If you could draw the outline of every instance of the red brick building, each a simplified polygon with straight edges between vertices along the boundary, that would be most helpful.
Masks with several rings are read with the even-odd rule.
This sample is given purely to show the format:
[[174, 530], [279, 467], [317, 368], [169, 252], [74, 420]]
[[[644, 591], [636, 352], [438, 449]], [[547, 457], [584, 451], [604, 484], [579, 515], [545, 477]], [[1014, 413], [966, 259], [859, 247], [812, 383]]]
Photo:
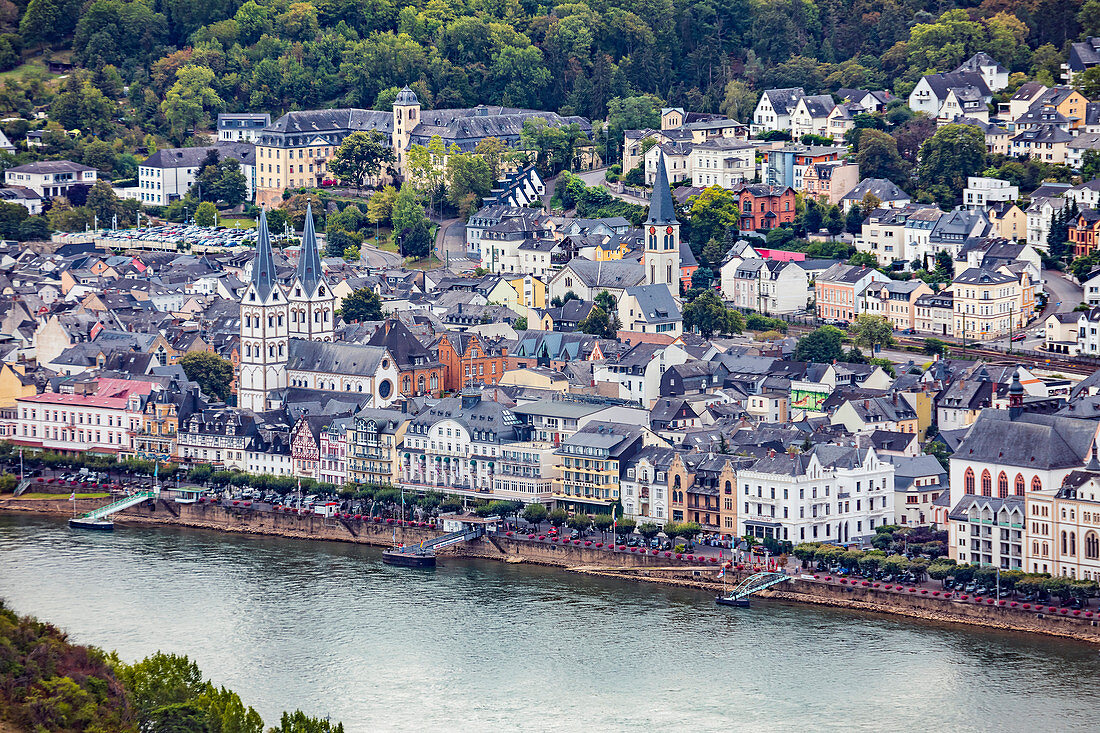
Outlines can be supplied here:
[[465, 332], [446, 332], [440, 336], [434, 347], [438, 360], [443, 365], [443, 388], [451, 392], [460, 390], [469, 383], [498, 384], [506, 366], [507, 348], [496, 346], [483, 340], [479, 335]]
[[1068, 226], [1068, 238], [1072, 246], [1074, 256], [1078, 257], [1086, 255], [1096, 250], [1100, 242], [1100, 211], [1089, 209], [1085, 209], [1078, 214], [1077, 219]]
[[439, 397], [445, 388], [445, 366], [431, 351], [423, 345], [402, 322], [396, 319], [387, 319], [369, 339], [366, 344], [386, 347], [393, 356], [399, 370], [398, 384], [400, 393], [406, 397], [428, 395]]
[[737, 200], [741, 218], [741, 230], [766, 230], [794, 222], [796, 215], [796, 196], [793, 188], [760, 184], [745, 184], [733, 189], [733, 193]]

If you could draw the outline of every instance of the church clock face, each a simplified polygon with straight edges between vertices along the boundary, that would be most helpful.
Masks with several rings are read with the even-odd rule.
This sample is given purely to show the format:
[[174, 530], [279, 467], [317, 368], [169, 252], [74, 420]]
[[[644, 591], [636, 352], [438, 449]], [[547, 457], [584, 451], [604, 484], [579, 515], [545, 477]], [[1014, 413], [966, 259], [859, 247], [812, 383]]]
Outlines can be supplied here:
[[656, 228], [652, 226], [651, 226], [649, 230], [650, 235], [651, 234], [655, 234], [656, 232]]
[[666, 228], [666, 234], [667, 234], [671, 235], [673, 232], [673, 228], [670, 226]]

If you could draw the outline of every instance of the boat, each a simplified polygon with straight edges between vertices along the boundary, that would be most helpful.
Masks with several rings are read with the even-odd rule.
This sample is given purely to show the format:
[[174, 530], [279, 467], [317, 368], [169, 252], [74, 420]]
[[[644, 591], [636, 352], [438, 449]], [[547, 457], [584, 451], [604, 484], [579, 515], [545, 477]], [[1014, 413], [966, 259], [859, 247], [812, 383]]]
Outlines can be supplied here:
[[716, 604], [721, 605], [746, 608], [750, 607], [750, 602], [748, 598], [733, 599], [720, 595], [716, 597]]
[[75, 529], [81, 529], [101, 531], [113, 531], [113, 522], [109, 519], [88, 520], [83, 518], [73, 517], [68, 520], [69, 527]]
[[422, 568], [434, 568], [436, 565], [436, 558], [433, 552], [418, 552], [414, 550], [404, 550], [396, 548], [383, 551], [382, 556], [382, 563], [390, 565], [403, 567]]

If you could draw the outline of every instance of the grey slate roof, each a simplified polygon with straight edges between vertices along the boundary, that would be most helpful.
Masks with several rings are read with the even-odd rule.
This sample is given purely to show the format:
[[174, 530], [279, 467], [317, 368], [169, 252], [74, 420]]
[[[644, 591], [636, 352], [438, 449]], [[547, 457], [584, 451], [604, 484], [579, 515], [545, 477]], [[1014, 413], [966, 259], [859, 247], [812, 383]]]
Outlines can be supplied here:
[[982, 411], [955, 452], [956, 457], [967, 460], [999, 463], [1034, 469], [1055, 469], [1081, 467], [1088, 461], [1093, 447], [1098, 425], [1095, 421], [1060, 416], [1026, 413], [1012, 421], [1007, 410], [987, 410]]
[[658, 162], [649, 211], [645, 224], [664, 225], [678, 223], [676, 218], [663, 155], [658, 155]]
[[325, 373], [333, 373], [352, 376], [373, 376], [378, 370], [381, 360], [388, 355], [388, 350], [383, 347], [311, 341], [299, 339], [290, 339], [288, 346], [288, 369]]
[[306, 213], [303, 236], [296, 273], [297, 280], [302, 284], [307, 294], [313, 296], [322, 277], [322, 269], [317, 244], [311, 205], [308, 204]]
[[252, 270], [252, 282], [261, 301], [267, 300], [275, 285], [275, 271], [265, 209], [261, 211], [258, 227], [258, 236], [255, 259]]
[[844, 195], [843, 200], [854, 201], [862, 201], [865, 196], [870, 193], [883, 202], [912, 199], [910, 195], [906, 193], [895, 184], [887, 179], [873, 178], [866, 178], [861, 181], [850, 191]]

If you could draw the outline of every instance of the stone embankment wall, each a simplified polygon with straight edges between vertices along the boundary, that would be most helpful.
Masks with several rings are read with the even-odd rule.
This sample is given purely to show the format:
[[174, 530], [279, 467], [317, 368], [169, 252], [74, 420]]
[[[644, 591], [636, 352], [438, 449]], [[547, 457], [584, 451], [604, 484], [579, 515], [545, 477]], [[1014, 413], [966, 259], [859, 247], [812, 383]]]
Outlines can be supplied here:
[[[1100, 616], [1091, 618], [990, 605], [960, 600], [802, 578], [797, 578], [758, 595], [765, 598], [911, 617], [939, 622], [968, 624], [1013, 631], [1030, 632], [1100, 643]], [[658, 556], [608, 551], [602, 548], [543, 542], [498, 535], [446, 548], [438, 554], [442, 557], [466, 557], [551, 566], [617, 579], [658, 583], [718, 593], [722, 588], [714, 567]], [[143, 504], [115, 515], [118, 525], [169, 525], [299, 539], [349, 542], [379, 546], [390, 546], [395, 529], [390, 525], [351, 520], [346, 523], [317, 516], [274, 513], [208, 505], [178, 505], [161, 502]], [[73, 514], [73, 503], [67, 500], [25, 500], [9, 498], [0, 500], [0, 512], [65, 517]], [[400, 527], [396, 530], [398, 542], [414, 545], [439, 535], [435, 529]], [[78, 513], [103, 505], [103, 500], [86, 499], [76, 501]], [[731, 573], [726, 580], [736, 583], [739, 574]]]

